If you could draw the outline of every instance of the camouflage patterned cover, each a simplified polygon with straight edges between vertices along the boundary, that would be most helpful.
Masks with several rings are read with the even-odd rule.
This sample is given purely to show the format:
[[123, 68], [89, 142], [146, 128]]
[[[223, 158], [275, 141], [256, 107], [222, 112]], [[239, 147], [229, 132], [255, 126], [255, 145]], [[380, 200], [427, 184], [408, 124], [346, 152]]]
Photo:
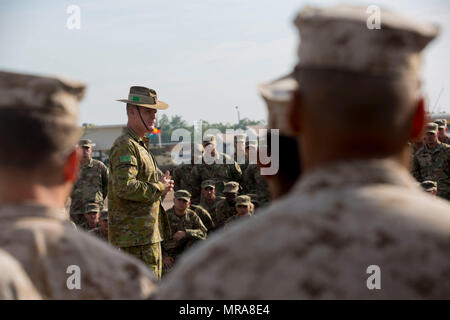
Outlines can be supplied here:
[[128, 247], [148, 244], [162, 241], [167, 225], [167, 217], [161, 205], [161, 198], [165, 186], [159, 181], [160, 175], [156, 165], [152, 157], [141, 138], [129, 128], [125, 128], [120, 136], [115, 141], [110, 152], [110, 164], [109, 197], [108, 203], [109, 209], [109, 242], [118, 247]]
[[450, 146], [442, 143], [439, 143], [437, 147], [432, 150], [426, 144], [414, 154], [412, 173], [416, 179], [420, 182], [427, 180], [436, 181], [437, 183], [438, 195], [450, 201]]

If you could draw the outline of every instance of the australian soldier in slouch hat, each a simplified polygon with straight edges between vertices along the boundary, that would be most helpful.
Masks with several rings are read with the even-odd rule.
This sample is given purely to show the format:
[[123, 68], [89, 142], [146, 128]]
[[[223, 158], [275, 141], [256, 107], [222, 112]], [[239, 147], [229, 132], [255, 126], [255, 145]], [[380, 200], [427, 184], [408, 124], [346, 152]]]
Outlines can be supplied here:
[[108, 204], [109, 216], [109, 241], [113, 245], [143, 261], [153, 272], [157, 279], [161, 279], [162, 266], [161, 241], [170, 235], [170, 230], [167, 216], [161, 204], [162, 198], [174, 187], [168, 170], [164, 176], [160, 174], [157, 164], [143, 139], [145, 133], [150, 132], [154, 129], [157, 110], [166, 110], [169, 106], [158, 99], [156, 91], [145, 87], [133, 86], [130, 90], [128, 98], [117, 100], [126, 103], [126, 108], [128, 119], [127, 126], [115, 141], [110, 151], [109, 200]]

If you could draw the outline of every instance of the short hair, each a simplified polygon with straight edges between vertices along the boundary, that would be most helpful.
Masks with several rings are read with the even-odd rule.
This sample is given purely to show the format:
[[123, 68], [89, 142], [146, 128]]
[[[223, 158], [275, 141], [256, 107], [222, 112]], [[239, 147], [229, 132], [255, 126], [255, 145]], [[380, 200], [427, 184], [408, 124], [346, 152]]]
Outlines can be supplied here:
[[19, 106], [12, 106], [0, 108], [0, 136], [4, 138], [0, 145], [0, 167], [19, 168], [25, 170], [46, 170], [54, 171], [56, 166], [62, 166], [66, 158], [74, 149], [81, 135], [81, 128], [77, 126], [72, 117], [61, 117]]
[[338, 134], [354, 135], [355, 132], [379, 139], [390, 139], [397, 137], [403, 146], [407, 141], [414, 112], [414, 104], [417, 100], [420, 86], [419, 80], [415, 77], [373, 76], [355, 72], [331, 70], [325, 70], [310, 68], [303, 68], [296, 71], [296, 77], [300, 87], [301, 96], [304, 101], [303, 106], [308, 109], [312, 121], [318, 123], [323, 128], [332, 130]]

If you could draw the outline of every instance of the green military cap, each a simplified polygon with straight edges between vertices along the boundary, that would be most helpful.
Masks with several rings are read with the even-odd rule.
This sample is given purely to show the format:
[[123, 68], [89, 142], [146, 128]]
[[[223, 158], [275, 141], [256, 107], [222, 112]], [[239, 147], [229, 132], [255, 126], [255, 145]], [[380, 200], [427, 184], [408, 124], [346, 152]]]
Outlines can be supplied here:
[[259, 203], [259, 196], [257, 194], [253, 194], [251, 193], [246, 195], [250, 197], [252, 202], [255, 203]]
[[428, 122], [425, 128], [425, 133], [437, 133], [438, 131], [438, 125], [436, 123], [432, 122], [429, 123]]
[[420, 183], [421, 187], [426, 191], [428, 192], [437, 191], [437, 183], [434, 181], [428, 180]]
[[205, 135], [203, 138], [203, 144], [216, 144], [216, 139], [214, 135]]
[[116, 101], [132, 104], [147, 108], [155, 109], [164, 110], [168, 108], [168, 104], [162, 101], [158, 100], [156, 91], [154, 89], [150, 89], [145, 87], [137, 86], [131, 86], [129, 92], [128, 99], [120, 99]]
[[85, 209], [85, 213], [99, 213], [100, 211], [100, 206], [96, 203], [91, 203], [87, 204]]
[[95, 143], [94, 145], [90, 139], [81, 139], [78, 144], [79, 147], [91, 147], [95, 145]]
[[438, 128], [444, 128], [444, 130], [447, 126], [447, 122], [446, 119], [438, 119], [433, 122], [436, 123], [438, 126]]
[[190, 201], [191, 195], [187, 190], [177, 190], [174, 195], [175, 199], [182, 199], [188, 201]]
[[251, 199], [250, 196], [246, 195], [241, 195], [236, 198], [236, 207], [240, 205], [244, 205], [248, 206], [252, 205]]
[[225, 183], [224, 188], [224, 193], [237, 193], [239, 189], [239, 183], [232, 181]]
[[215, 184], [214, 180], [203, 180], [201, 184], [201, 188], [204, 189], [208, 187], [210, 187], [215, 188]]
[[101, 209], [100, 216], [100, 220], [106, 220], [104, 221], [108, 220], [108, 209], [103, 209], [102, 211]]

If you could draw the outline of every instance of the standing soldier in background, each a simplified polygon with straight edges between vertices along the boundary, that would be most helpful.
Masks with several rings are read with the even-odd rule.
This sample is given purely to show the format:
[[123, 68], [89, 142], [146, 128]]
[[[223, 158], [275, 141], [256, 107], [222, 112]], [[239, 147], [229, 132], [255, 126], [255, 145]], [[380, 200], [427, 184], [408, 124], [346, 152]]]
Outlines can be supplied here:
[[113, 245], [143, 261], [153, 272], [157, 279], [161, 279], [162, 267], [161, 242], [170, 235], [170, 231], [167, 216], [161, 204], [163, 197], [174, 187], [168, 171], [162, 176], [151, 153], [142, 139], [146, 132], [151, 132], [154, 128], [157, 110], [164, 110], [168, 108], [167, 104], [157, 99], [156, 91], [145, 87], [134, 86], [130, 88], [128, 99], [121, 99], [117, 101], [127, 103], [126, 108], [128, 119], [127, 126], [115, 141], [110, 151], [109, 207], [109, 241]]
[[257, 154], [257, 158], [258, 164], [249, 164], [243, 174], [241, 185], [242, 185], [244, 194], [253, 194], [257, 195], [259, 206], [264, 206], [268, 204], [271, 200], [271, 196], [268, 184], [266, 180], [261, 176], [260, 171], [260, 156], [258, 151]]
[[222, 227], [229, 218], [237, 214], [236, 208], [235, 206], [236, 202], [236, 198], [239, 191], [239, 183], [234, 181], [230, 181], [225, 184], [224, 193], [225, 199], [221, 200], [217, 203], [216, 210], [216, 219], [215, 223], [217, 228]]
[[[147, 298], [155, 289], [151, 273], [141, 262], [82, 232], [76, 231], [62, 211], [77, 178], [81, 150], [75, 146], [81, 135], [81, 129], [78, 125], [78, 102], [84, 94], [85, 86], [80, 82], [56, 78], [5, 72], [0, 72], [0, 136], [7, 137], [0, 145], [0, 155], [9, 155], [0, 157], [0, 248], [6, 251], [19, 261], [43, 299], [130, 299]], [[68, 269], [72, 264], [81, 270], [81, 289], [71, 290], [67, 287]]]
[[447, 121], [446, 119], [438, 119], [434, 121], [438, 126], [438, 138], [441, 143], [450, 144], [449, 137], [448, 139], [447, 132], [448, 132]]
[[[240, 167], [236, 162], [227, 155], [216, 150], [217, 143], [215, 137], [211, 135], [205, 135], [203, 139], [204, 154], [204, 163], [195, 165], [192, 171], [191, 176], [192, 202], [196, 204], [200, 202], [201, 194], [201, 183], [205, 180], [213, 180], [215, 184], [216, 195], [221, 196], [223, 192], [225, 183], [229, 181], [235, 181], [240, 182], [242, 174]], [[209, 164], [205, 162], [206, 161], [214, 161], [213, 163]]]
[[437, 195], [450, 201], [450, 146], [439, 141], [437, 136], [438, 130], [438, 124], [430, 122], [426, 125], [425, 136], [425, 145], [414, 154], [412, 173], [419, 183], [426, 180], [429, 180], [437, 182], [437, 187], [438, 191]]
[[92, 158], [92, 141], [88, 139], [79, 140], [78, 146], [82, 152], [82, 157], [80, 161], [80, 168], [79, 177], [74, 186], [71, 196], [71, 204], [70, 211], [71, 219], [78, 225], [86, 221], [83, 216], [78, 213], [82, 213], [88, 203], [97, 203], [102, 209], [107, 196], [108, 178], [108, 174], [106, 166], [100, 161]]
[[160, 287], [157, 297], [161, 299], [353, 299], [450, 299], [450, 282], [446, 281], [450, 267], [450, 203], [424, 193], [408, 171], [410, 160], [407, 141], [421, 136], [425, 119], [425, 107], [421, 92], [420, 68], [422, 51], [438, 32], [437, 27], [380, 8], [381, 30], [370, 30], [367, 24], [370, 14], [365, 6], [339, 6], [326, 8], [304, 7], [295, 19], [301, 38], [298, 53], [298, 63], [291, 77], [298, 85], [292, 96], [283, 83], [274, 84], [266, 97], [291, 102], [285, 118], [301, 144], [302, 176], [289, 193], [262, 211], [258, 218], [248, 219], [223, 231], [201, 247], [193, 248]]
[[201, 163], [201, 160], [196, 161], [196, 154], [200, 159], [203, 154], [203, 146], [196, 143], [191, 143], [191, 152], [190, 163], [183, 163], [177, 166], [173, 171], [172, 175], [174, 182], [174, 191], [181, 190], [187, 190], [191, 193], [191, 173], [196, 163]]

